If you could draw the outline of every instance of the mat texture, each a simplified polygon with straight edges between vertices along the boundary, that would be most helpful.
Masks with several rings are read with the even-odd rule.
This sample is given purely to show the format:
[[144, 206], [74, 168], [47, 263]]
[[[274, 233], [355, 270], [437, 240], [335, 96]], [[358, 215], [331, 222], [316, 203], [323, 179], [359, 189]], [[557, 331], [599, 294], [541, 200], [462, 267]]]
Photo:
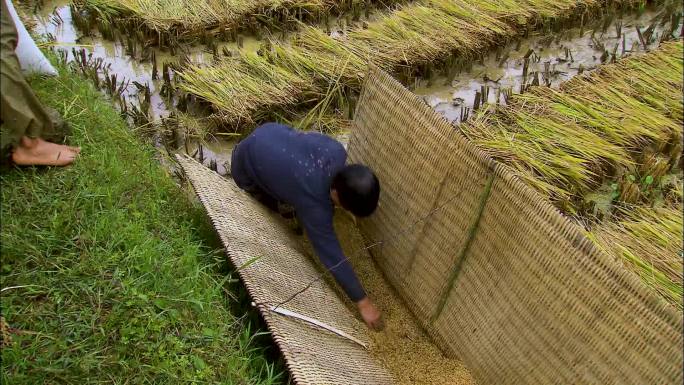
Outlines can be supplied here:
[[367, 78], [357, 108], [349, 146], [350, 160], [370, 166], [377, 173], [382, 185], [379, 210], [360, 224], [369, 244], [383, 240], [382, 247], [372, 249], [375, 260], [441, 349], [463, 360], [479, 384], [682, 384], [682, 317], [614, 259], [596, 249], [577, 227], [557, 212], [545, 198], [523, 184], [508, 168], [495, 162], [464, 139], [454, 127], [388, 75], [374, 68]]
[[[273, 337], [283, 354], [294, 382], [298, 384], [389, 384], [393, 382], [388, 372], [371, 358], [366, 349], [352, 341], [300, 320], [271, 312], [270, 307], [281, 303], [318, 276], [317, 266], [311, 258], [303, 253], [298, 239], [281, 218], [275, 215], [237, 187], [233, 181], [224, 178], [187, 156], [178, 155], [177, 159], [192, 187], [204, 206], [229, 256], [272, 333]], [[365, 326], [354, 317], [326, 280], [321, 280], [287, 304], [283, 308], [317, 320], [342, 331], [367, 344], [369, 340]]]

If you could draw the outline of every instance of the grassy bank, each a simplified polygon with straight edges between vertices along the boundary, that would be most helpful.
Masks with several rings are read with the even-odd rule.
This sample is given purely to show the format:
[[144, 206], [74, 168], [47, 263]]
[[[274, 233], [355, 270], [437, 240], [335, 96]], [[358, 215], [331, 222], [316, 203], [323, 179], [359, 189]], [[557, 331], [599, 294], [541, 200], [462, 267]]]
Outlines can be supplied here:
[[71, 383], [184, 383], [275, 384], [283, 376], [265, 356], [268, 352], [254, 344], [256, 327], [246, 317], [236, 318], [228, 309], [235, 304], [225, 271], [225, 258], [215, 251], [203, 214], [158, 164], [153, 147], [140, 142], [115, 110], [84, 80], [60, 68], [60, 77], [51, 79], [33, 79], [31, 83], [44, 103], [59, 110], [73, 128], [72, 144], [83, 146], [82, 155], [74, 166], [63, 169], [10, 169], [2, 172], [2, 242], [1, 259], [2, 315], [10, 326], [9, 332], [12, 342], [2, 348], [2, 384]]

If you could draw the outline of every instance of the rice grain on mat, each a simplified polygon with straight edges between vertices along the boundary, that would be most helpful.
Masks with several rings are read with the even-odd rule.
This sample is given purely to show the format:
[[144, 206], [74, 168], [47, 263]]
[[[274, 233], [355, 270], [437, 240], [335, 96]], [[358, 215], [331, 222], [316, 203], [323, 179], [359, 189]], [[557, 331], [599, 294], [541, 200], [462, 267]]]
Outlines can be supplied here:
[[[335, 229], [345, 255], [350, 259], [356, 273], [370, 298], [382, 312], [385, 329], [380, 332], [368, 332], [371, 342], [369, 349], [373, 357], [383, 364], [401, 385], [470, 385], [476, 383], [467, 369], [459, 359], [445, 357], [424, 331], [396, 293], [385, 279], [367, 250], [363, 250], [365, 245], [362, 237], [351, 216], [342, 210], [337, 210], [335, 217]], [[351, 311], [358, 312], [338, 286], [338, 293], [346, 302]], [[310, 255], [315, 255], [305, 237], [302, 238], [305, 248]], [[327, 274], [326, 279], [337, 287], [331, 277]]]

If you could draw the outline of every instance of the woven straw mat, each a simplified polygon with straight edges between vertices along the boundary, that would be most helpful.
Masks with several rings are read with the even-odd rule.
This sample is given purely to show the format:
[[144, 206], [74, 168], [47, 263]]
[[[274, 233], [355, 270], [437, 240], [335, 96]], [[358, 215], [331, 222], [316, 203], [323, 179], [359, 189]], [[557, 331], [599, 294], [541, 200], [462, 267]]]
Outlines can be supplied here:
[[442, 350], [462, 360], [480, 384], [682, 384], [682, 316], [655, 295], [617, 261], [596, 249], [575, 224], [568, 221], [541, 195], [527, 187], [506, 167], [497, 163], [466, 140], [457, 129], [386, 73], [374, 68], [367, 77], [356, 110], [349, 147], [351, 161], [368, 165], [376, 172], [381, 184], [380, 208], [372, 216], [359, 222], [368, 242], [389, 239], [373, 251], [373, 257], [415, 315]]
[[[387, 371], [373, 360], [364, 348], [352, 341], [300, 320], [269, 311], [270, 307], [280, 303], [315, 279], [319, 273], [313, 261], [301, 251], [300, 242], [283, 221], [237, 187], [232, 180], [224, 178], [187, 156], [177, 155], [177, 159], [199, 199], [204, 206], [231, 260], [265, 321], [284, 357], [288, 368], [295, 383], [316, 385], [331, 384], [392, 384], [392, 379]], [[365, 327], [352, 314], [325, 280], [320, 280], [282, 307], [286, 309], [317, 320], [342, 331], [367, 344], [368, 340]]]

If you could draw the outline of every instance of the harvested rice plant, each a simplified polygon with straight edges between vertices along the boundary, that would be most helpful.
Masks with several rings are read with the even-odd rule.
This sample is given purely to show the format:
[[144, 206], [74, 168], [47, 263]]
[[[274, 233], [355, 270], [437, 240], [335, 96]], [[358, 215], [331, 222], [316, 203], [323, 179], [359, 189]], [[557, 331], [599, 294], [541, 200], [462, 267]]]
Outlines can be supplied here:
[[135, 32], [142, 27], [144, 39], [156, 39], [156, 43], [162, 45], [173, 45], [179, 42], [190, 42], [200, 39], [205, 43], [214, 39], [223, 40], [237, 40], [238, 34], [248, 32], [264, 38], [281, 37], [284, 32], [294, 29], [301, 23], [323, 25], [328, 28], [339, 21], [350, 24], [354, 21], [359, 21], [362, 15], [369, 15], [373, 8], [390, 6], [396, 1], [354, 0], [259, 0], [255, 1], [233, 0], [224, 1], [206, 0], [195, 1], [141, 0], [76, 0], [73, 4], [78, 17], [78, 23], [84, 26], [97, 27], [103, 34], [113, 36], [112, 32], [117, 28], [122, 30]]
[[[223, 89], [217, 93], [211, 90], [198, 93], [195, 85], [204, 82], [204, 76], [219, 82], [214, 73], [231, 73], [250, 66], [249, 61], [242, 57], [225, 59], [215, 64], [213, 69], [206, 72], [193, 68], [182, 72], [180, 88], [212, 104], [230, 128], [243, 129], [251, 127], [264, 115], [273, 113], [274, 107], [279, 107], [286, 115], [302, 104], [318, 102], [334, 89], [340, 89], [338, 104], [345, 105], [359, 89], [368, 62], [409, 79], [435, 71], [440, 61], [455, 58], [465, 63], [475, 60], [489, 48], [525, 34], [536, 28], [546, 28], [550, 33], [568, 23], [580, 22], [601, 13], [643, 7], [647, 3], [634, 1], [616, 2], [532, 1], [472, 2], [444, 0], [430, 0], [402, 6], [376, 20], [345, 32], [342, 37], [333, 37], [314, 27], [306, 27], [286, 41], [269, 41], [264, 47], [263, 56], [275, 73], [277, 68], [307, 80], [307, 84], [288, 90], [288, 97], [274, 100], [264, 95], [251, 95], [249, 83], [270, 83], [271, 79], [256, 71], [236, 82], [227, 77]], [[249, 112], [249, 118], [231, 113], [236, 110]], [[226, 88], [237, 98], [224, 100]], [[256, 99], [262, 100], [256, 103], [244, 102]]]
[[596, 226], [590, 235], [601, 248], [621, 259], [628, 268], [636, 273], [651, 287], [670, 303], [681, 309], [682, 305], [682, 247], [681, 243], [682, 227], [682, 206], [680, 198], [679, 203], [673, 207], [631, 207], [620, 211], [620, 219]]
[[[519, 173], [524, 179], [563, 210], [594, 231], [595, 240], [603, 248], [621, 259], [670, 303], [681, 308], [682, 296], [681, 189], [682, 162], [682, 85], [683, 61], [682, 41], [661, 44], [657, 50], [602, 67], [589, 75], [577, 77], [563, 84], [559, 90], [539, 86], [522, 95], [516, 95], [507, 106], [489, 106], [458, 127], [465, 136]], [[674, 203], [674, 208], [664, 208], [668, 200]]]
[[605, 66], [586, 76], [577, 77], [563, 84], [560, 90], [537, 86], [525, 94], [515, 96], [507, 106], [490, 106], [459, 127], [469, 139], [495, 153], [497, 157], [518, 170], [539, 190], [558, 203], [561, 208], [574, 212], [584, 204], [580, 199], [612, 178], [618, 178], [620, 200], [632, 204], [647, 200], [653, 195], [648, 189], [661, 183], [662, 178], [672, 170], [681, 169], [680, 158], [682, 147], [681, 123], [682, 119], [682, 42], [665, 43], [653, 52]]

